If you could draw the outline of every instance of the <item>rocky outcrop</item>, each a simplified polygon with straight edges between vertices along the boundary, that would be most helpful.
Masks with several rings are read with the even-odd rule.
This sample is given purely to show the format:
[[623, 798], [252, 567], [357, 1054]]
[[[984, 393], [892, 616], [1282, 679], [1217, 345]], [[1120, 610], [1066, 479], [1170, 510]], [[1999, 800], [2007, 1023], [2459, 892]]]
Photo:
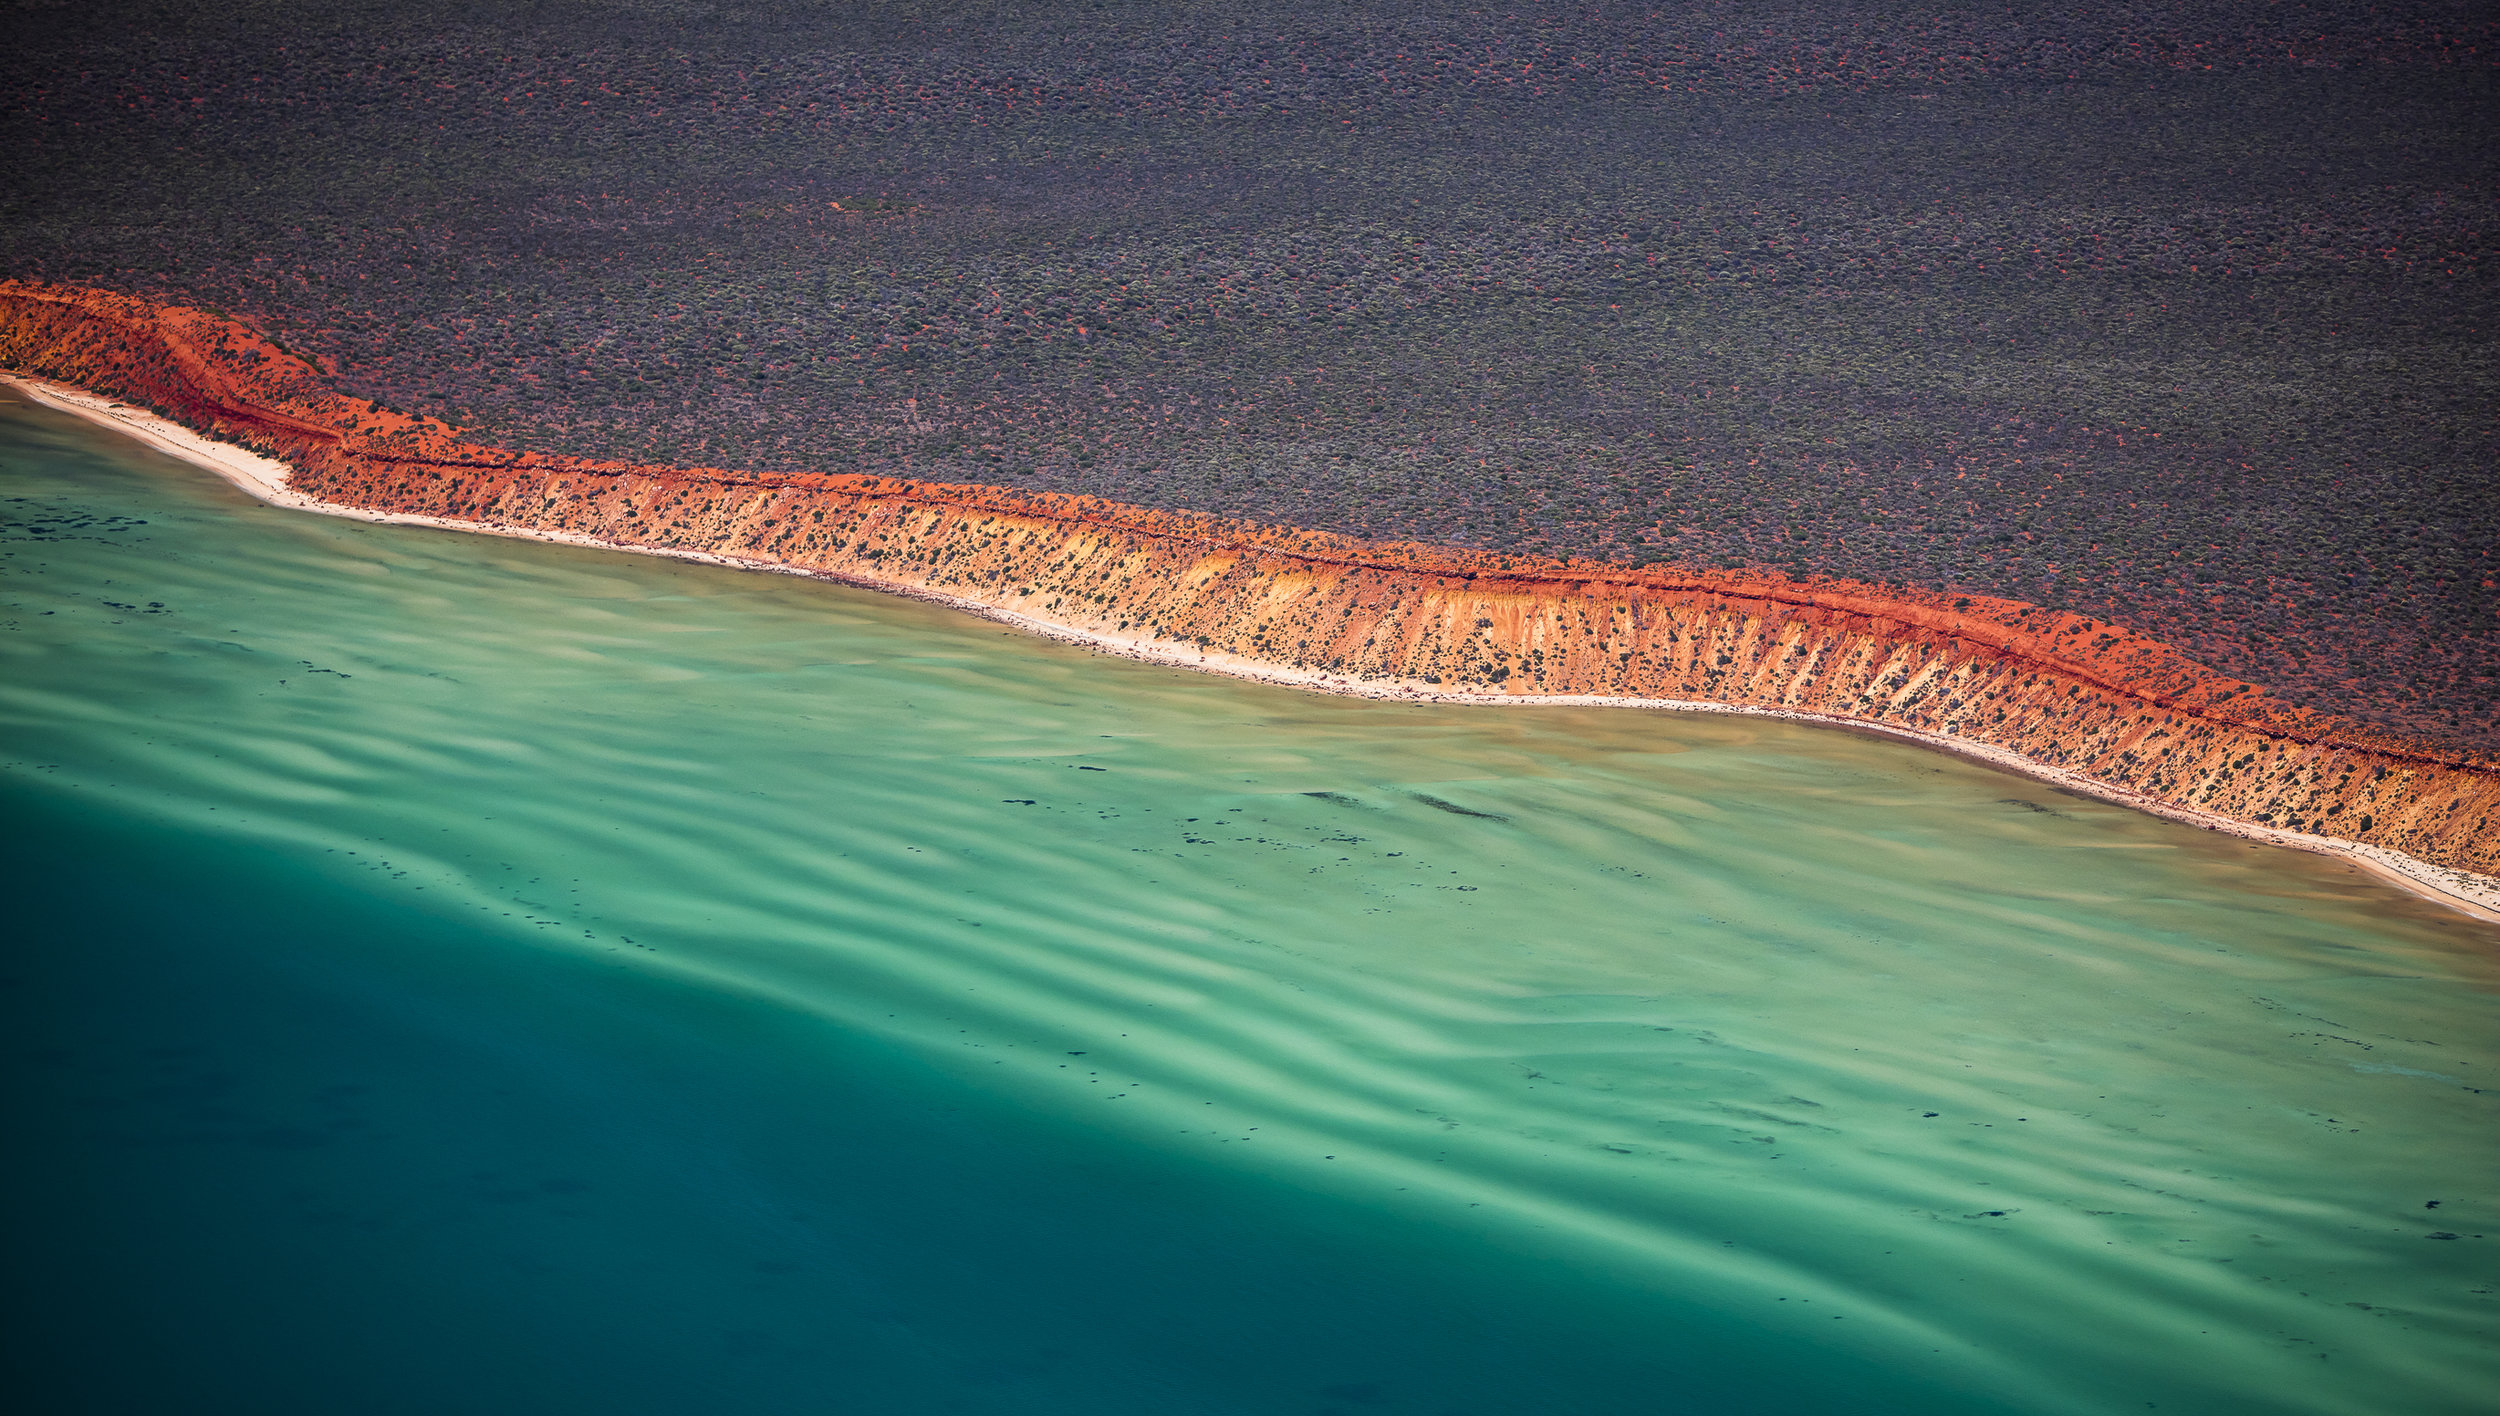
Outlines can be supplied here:
[[1711, 703], [1827, 715], [2004, 750], [2136, 800], [2267, 828], [2381, 847], [2451, 870], [2500, 875], [2500, 762], [2290, 707], [2114, 625], [2018, 603], [1826, 580], [1494, 556], [1441, 547], [1387, 544], [1051, 494], [837, 475], [773, 476], [556, 458], [470, 445], [439, 424], [385, 412], [330, 391], [317, 371], [230, 319], [96, 292], [0, 282], [0, 366], [84, 386], [290, 462], [294, 490], [341, 505], [589, 537], [624, 546], [709, 552], [922, 592], [1203, 658], [1212, 666], [1266, 665], [1315, 674], [1328, 683], [1532, 699], [1576, 695]]

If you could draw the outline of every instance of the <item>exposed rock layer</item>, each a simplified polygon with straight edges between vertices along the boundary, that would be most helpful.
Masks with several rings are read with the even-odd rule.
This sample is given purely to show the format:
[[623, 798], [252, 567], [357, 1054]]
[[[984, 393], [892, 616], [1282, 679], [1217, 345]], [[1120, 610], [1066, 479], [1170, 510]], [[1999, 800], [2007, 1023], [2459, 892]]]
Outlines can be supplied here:
[[2153, 803], [2389, 849], [2453, 870], [2500, 875], [2500, 762], [2284, 705], [2126, 629], [2014, 602], [1830, 581], [1494, 556], [1441, 547], [1377, 543], [1051, 494], [837, 475], [772, 476], [555, 458], [466, 444], [441, 425], [391, 414], [329, 390], [319, 373], [242, 326], [212, 314], [93, 292], [0, 281], [0, 366], [83, 386], [288, 461], [295, 491], [347, 506], [589, 536], [621, 545], [708, 551], [938, 594], [1068, 626], [1359, 682], [1399, 681], [1450, 693], [1697, 700], [1836, 716], [1999, 748]]

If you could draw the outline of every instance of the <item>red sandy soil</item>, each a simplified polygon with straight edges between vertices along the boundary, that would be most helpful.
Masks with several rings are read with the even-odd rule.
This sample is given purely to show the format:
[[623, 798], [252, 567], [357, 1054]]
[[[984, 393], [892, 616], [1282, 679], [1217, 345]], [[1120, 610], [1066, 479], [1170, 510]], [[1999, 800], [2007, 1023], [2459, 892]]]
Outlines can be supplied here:
[[321, 373], [241, 324], [211, 313], [79, 289], [0, 281], [0, 367], [81, 386], [291, 463], [293, 490], [337, 505], [765, 562], [982, 605], [1099, 637], [1201, 653], [1344, 687], [1533, 699], [1564, 696], [1693, 701], [1807, 713], [1951, 738], [2073, 774], [2123, 797], [2247, 824], [2387, 848], [2448, 869], [2500, 875], [2500, 760], [2289, 706], [2118, 626], [2014, 602], [1755, 573], [1623, 567], [1348, 538], [1056, 494], [845, 475], [765, 475], [560, 458], [468, 444], [443, 424], [389, 413], [331, 391]]

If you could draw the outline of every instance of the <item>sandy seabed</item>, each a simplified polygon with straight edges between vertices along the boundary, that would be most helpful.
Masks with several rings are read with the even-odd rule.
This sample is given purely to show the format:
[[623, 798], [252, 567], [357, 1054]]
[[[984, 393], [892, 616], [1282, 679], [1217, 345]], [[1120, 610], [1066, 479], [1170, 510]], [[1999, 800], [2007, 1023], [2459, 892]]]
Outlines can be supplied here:
[[2383, 847], [2264, 826], [2174, 805], [1988, 744], [1848, 717], [1707, 701], [1575, 695], [1514, 695], [1453, 692], [1414, 680], [1349, 677], [1267, 663], [1179, 642], [1089, 631], [970, 598], [876, 578], [703, 551], [611, 541], [578, 533], [359, 508], [308, 497], [291, 489], [289, 464], [197, 433], [157, 414], [68, 385], [2, 373], [0, 380], [43, 405], [93, 421], [170, 455], [210, 470], [260, 500], [285, 508], [379, 523], [411, 525], [652, 555], [825, 580], [948, 606], [1051, 639], [1145, 662], [1175, 666], [1311, 691], [1386, 700], [1527, 708], [1597, 706], [1747, 715], [1838, 727], [1901, 739], [1978, 760], [2061, 788], [2230, 835], [2329, 855], [2420, 895], [2485, 921], [2500, 923], [2500, 879], [2447, 869]]

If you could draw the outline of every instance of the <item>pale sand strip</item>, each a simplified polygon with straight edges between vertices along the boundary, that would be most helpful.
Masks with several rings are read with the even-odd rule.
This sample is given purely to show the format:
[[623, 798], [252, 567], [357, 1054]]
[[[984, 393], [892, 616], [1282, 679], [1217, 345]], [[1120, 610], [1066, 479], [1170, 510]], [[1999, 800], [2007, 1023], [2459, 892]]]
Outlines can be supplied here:
[[323, 511], [333, 509], [287, 490], [286, 483], [293, 470], [285, 463], [228, 443], [215, 441], [143, 409], [67, 385], [16, 374], [0, 373], [0, 381], [26, 394], [32, 401], [97, 422], [175, 457], [205, 467], [261, 499], [278, 505]]
[[287, 463], [212, 440], [157, 415], [68, 385], [2, 373], [1, 381], [41, 404], [84, 417], [221, 476], [255, 497], [277, 506], [379, 523], [412, 525], [629, 552], [819, 579], [945, 605], [1044, 637], [1124, 657], [1318, 692], [1386, 700], [1514, 707], [1586, 706], [1637, 708], [1759, 716], [1878, 733], [1969, 757], [2076, 792], [2226, 834], [2338, 857], [2371, 874], [2479, 919], [2500, 923], [2500, 879], [2441, 867], [2386, 848], [2253, 824], [2163, 801], [1981, 742], [1839, 715], [1713, 702], [1586, 695], [1502, 695], [1453, 692], [1412, 680], [1354, 678], [1264, 663], [1179, 642], [1085, 630], [978, 600], [847, 572], [822, 571], [712, 552], [614, 542], [577, 533], [364, 509], [325, 502], [290, 490]]

